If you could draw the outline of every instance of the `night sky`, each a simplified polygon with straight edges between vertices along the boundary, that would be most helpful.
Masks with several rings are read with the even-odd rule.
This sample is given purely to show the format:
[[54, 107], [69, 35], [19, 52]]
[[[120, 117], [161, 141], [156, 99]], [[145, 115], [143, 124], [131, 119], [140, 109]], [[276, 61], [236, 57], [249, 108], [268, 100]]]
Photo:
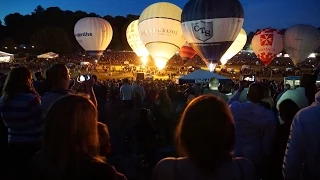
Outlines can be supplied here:
[[[245, 14], [244, 28], [248, 31], [252, 31], [261, 28], [269, 27], [280, 28], [286, 28], [295, 24], [307, 24], [319, 27], [320, 25], [320, 0], [240, 0], [244, 8]], [[4, 23], [3, 19], [8, 14], [18, 12], [23, 15], [32, 13], [31, 12], [35, 9], [38, 4], [45, 8], [55, 6], [59, 7], [63, 10], [73, 10], [71, 11], [81, 10], [89, 13], [93, 12], [101, 16], [108, 15], [116, 16], [114, 15], [140, 14], [144, 8], [153, 3], [165, 0], [6, 0], [0, 4], [0, 20]], [[177, 5], [183, 8], [183, 7], [187, 0], [167, 0], [168, 1]]]

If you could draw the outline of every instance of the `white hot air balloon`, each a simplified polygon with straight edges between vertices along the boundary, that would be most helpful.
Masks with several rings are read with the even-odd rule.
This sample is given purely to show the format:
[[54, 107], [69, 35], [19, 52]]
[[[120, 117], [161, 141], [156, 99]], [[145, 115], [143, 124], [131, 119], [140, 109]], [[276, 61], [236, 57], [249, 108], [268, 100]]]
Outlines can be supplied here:
[[112, 40], [113, 32], [111, 25], [105, 20], [101, 18], [95, 17], [87, 17], [80, 19], [75, 25], [74, 29], [74, 33], [75, 37], [78, 42], [89, 55], [97, 60], [99, 59]]
[[320, 46], [320, 31], [316, 28], [312, 26], [306, 25], [295, 25], [286, 30], [284, 37], [284, 47], [289, 56], [295, 65], [302, 62], [307, 59], [310, 55], [312, 53]]
[[229, 59], [230, 59], [243, 49], [247, 41], [247, 35], [244, 29], [241, 29], [240, 33], [239, 34], [235, 40], [229, 48], [222, 57], [220, 61], [222, 65], [225, 65]]
[[142, 41], [140, 37], [138, 26], [139, 22], [140, 21], [136, 20], [132, 22], [131, 22], [128, 27], [126, 31], [126, 35], [128, 43], [132, 49], [141, 60], [144, 66], [145, 65], [146, 65], [148, 59], [149, 53]]
[[141, 39], [152, 57], [153, 58], [158, 69], [163, 69], [166, 65], [169, 59], [173, 57], [185, 43], [183, 36], [181, 25], [181, 17], [182, 9], [175, 5], [170, 3], [164, 2], [160, 2], [151, 5], [146, 8], [142, 13], [139, 19], [139, 31]]

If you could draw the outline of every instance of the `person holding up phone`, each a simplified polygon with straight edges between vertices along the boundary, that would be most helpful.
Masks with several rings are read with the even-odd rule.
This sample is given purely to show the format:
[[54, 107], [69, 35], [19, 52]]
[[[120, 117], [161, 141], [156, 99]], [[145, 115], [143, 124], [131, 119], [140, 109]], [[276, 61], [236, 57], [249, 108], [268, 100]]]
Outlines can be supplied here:
[[72, 90], [78, 90], [80, 86], [84, 87], [84, 93], [88, 94], [90, 96], [90, 100], [95, 104], [93, 105], [97, 105], [97, 103], [95, 95], [92, 87], [93, 87], [94, 83], [90, 75], [87, 76], [87, 80], [81, 83], [77, 81], [74, 81], [74, 85], [71, 90], [69, 89], [70, 77], [69, 71], [67, 67], [63, 64], [53, 64], [46, 72], [46, 74], [48, 82], [52, 85], [52, 89], [48, 92], [44, 94], [44, 95], [41, 99], [42, 105], [41, 105], [44, 112], [46, 113], [49, 108], [54, 101], [63, 96], [69, 94], [76, 93]]

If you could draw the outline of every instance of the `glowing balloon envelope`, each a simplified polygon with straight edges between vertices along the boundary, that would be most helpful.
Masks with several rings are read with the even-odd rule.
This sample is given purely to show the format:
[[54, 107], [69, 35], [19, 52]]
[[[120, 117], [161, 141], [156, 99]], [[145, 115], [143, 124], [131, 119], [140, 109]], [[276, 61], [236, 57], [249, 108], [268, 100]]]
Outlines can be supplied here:
[[244, 15], [242, 6], [238, 0], [190, 0], [184, 7], [182, 14], [182, 27], [185, 39], [193, 48], [207, 65], [212, 64], [217, 64], [220, 60], [223, 55], [231, 45], [234, 41], [238, 35], [243, 25], [244, 18], [243, 20]]
[[221, 64], [224, 65], [228, 62], [227, 61], [237, 54], [237, 53], [241, 51], [245, 45], [247, 41], [247, 35], [244, 29], [241, 29], [241, 30], [236, 39], [229, 48], [226, 52], [221, 59]]
[[284, 47], [289, 56], [295, 65], [302, 62], [307, 59], [310, 55], [312, 53], [320, 46], [320, 31], [316, 28], [312, 26], [306, 25], [295, 25], [286, 30], [284, 37]]
[[181, 48], [179, 52], [179, 54], [183, 61], [186, 61], [193, 58], [197, 53], [188, 43], [184, 43], [186, 44], [182, 47]]
[[283, 49], [283, 37], [280, 31], [276, 29], [270, 28], [266, 28], [257, 32], [254, 36], [252, 40], [252, 48], [257, 57], [260, 59], [265, 66], [268, 66], [272, 61]]
[[141, 60], [142, 60], [144, 65], [146, 64], [146, 60], [148, 59], [149, 53], [145, 46], [144, 45], [140, 37], [139, 32], [138, 26], [139, 22], [140, 21], [136, 20], [132, 22], [131, 22], [128, 27], [126, 31], [126, 35], [128, 43], [132, 49]]
[[161, 2], [150, 5], [146, 8], [142, 13], [139, 19], [139, 29], [140, 37], [145, 46], [154, 60], [156, 65], [159, 70], [163, 69], [166, 65], [169, 59], [176, 54], [185, 42], [182, 31], [181, 26], [181, 16], [182, 10], [177, 6], [173, 4], [165, 2]]
[[113, 32], [111, 25], [105, 20], [101, 18], [95, 17], [87, 17], [80, 19], [75, 25], [74, 29], [74, 33], [75, 37], [78, 42], [89, 55], [94, 58], [99, 59], [112, 40]]

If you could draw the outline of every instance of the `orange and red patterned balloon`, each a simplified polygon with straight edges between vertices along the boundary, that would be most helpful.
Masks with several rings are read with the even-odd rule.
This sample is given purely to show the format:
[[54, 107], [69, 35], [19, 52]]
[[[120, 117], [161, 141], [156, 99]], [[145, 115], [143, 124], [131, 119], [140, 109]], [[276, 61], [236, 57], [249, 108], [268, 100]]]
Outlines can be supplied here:
[[188, 61], [188, 60], [193, 58], [197, 53], [188, 43], [184, 43], [186, 44], [184, 46], [180, 48], [179, 53], [179, 54], [183, 61]]
[[279, 30], [271, 28], [266, 28], [261, 30], [256, 33], [252, 40], [252, 48], [257, 57], [260, 59], [265, 66], [268, 66], [272, 61], [283, 49], [283, 36]]

